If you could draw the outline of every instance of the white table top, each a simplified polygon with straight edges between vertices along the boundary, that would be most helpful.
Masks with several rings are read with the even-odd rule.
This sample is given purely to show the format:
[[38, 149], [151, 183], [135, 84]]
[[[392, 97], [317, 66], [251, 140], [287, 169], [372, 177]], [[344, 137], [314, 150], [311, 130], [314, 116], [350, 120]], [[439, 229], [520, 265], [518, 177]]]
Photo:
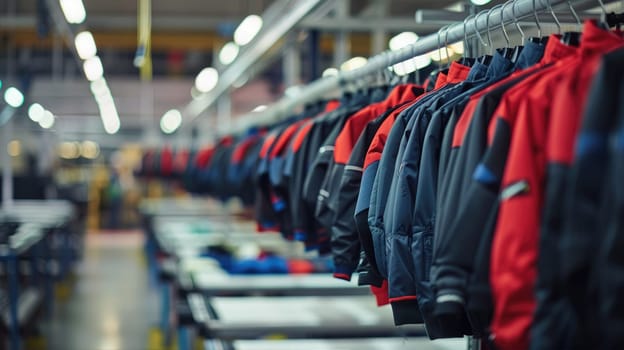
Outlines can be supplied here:
[[357, 286], [357, 279], [348, 282], [336, 279], [330, 274], [288, 275], [284, 274], [264, 275], [239, 275], [217, 274], [212, 271], [196, 271], [191, 274], [195, 289], [210, 295], [229, 294], [234, 294], [238, 295], [245, 294], [278, 293], [282, 293], [285, 295], [327, 295], [358, 294], [362, 295], [369, 294], [369, 290], [366, 286]]
[[296, 339], [274, 340], [238, 340], [233, 342], [234, 350], [344, 350], [412, 350], [416, 349], [423, 350], [462, 350], [466, 349], [466, 340], [462, 339], [448, 339], [432, 341], [425, 337], [398, 337], [396, 338], [376, 338], [354, 339]]

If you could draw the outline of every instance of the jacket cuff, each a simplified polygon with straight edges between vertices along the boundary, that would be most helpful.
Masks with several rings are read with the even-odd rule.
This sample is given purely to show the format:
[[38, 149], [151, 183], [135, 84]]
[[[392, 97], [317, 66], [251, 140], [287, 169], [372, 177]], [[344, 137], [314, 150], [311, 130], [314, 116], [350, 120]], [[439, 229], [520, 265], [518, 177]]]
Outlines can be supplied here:
[[373, 272], [369, 271], [365, 271], [367, 272], [360, 272], [358, 278], [358, 285], [362, 286], [363, 285], [368, 285], [373, 286], [378, 288], [382, 287], [382, 285], [384, 281], [384, 279]]
[[336, 278], [341, 279], [348, 281], [350, 281], [354, 269], [343, 265], [335, 265], [333, 276]]
[[392, 309], [394, 318], [395, 325], [414, 324], [422, 323], [422, 318], [420, 314], [419, 306], [415, 296], [411, 299], [393, 300], [393, 298], [390, 299]]

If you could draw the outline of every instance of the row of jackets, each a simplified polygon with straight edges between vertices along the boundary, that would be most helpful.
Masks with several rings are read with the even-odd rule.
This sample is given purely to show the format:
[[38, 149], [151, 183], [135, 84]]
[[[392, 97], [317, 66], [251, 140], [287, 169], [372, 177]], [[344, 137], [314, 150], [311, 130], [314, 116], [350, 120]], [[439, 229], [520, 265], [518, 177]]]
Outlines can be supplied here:
[[592, 21], [585, 22], [579, 46], [566, 45], [557, 34], [545, 41], [529, 41], [514, 59], [500, 49], [491, 58], [453, 62], [447, 72], [440, 73], [431, 92], [411, 84], [372, 89], [335, 102], [321, 104], [276, 127], [237, 139], [223, 139], [220, 144], [190, 157], [184, 174], [190, 189], [224, 198], [236, 195], [255, 205], [259, 230], [277, 229], [287, 237], [305, 242], [306, 247], [333, 255], [335, 277], [349, 280], [354, 272], [359, 272], [359, 283], [371, 285], [376, 292], [386, 292], [397, 324], [424, 323], [431, 339], [472, 335], [486, 340], [495, 349], [551, 349], [624, 348], [624, 303], [619, 297], [624, 289], [624, 264], [622, 227], [624, 190], [621, 184], [624, 146], [624, 84], [624, 38]]

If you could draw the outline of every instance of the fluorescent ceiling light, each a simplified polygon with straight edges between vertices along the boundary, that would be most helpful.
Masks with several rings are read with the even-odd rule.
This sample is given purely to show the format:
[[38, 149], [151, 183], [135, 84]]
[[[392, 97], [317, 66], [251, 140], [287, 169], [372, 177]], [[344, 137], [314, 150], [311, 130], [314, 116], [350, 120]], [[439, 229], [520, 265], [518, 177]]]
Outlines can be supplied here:
[[340, 69], [343, 71], [350, 71], [362, 67], [367, 64], [367, 59], [365, 58], [360, 56], [356, 56], [348, 60], [341, 65]]
[[477, 5], [475, 6], [480, 6], [488, 4], [492, 0], [470, 0], [472, 4]]
[[80, 153], [82, 157], [89, 159], [94, 159], [98, 157], [100, 153], [100, 149], [98, 144], [96, 142], [87, 140], [88, 141], [83, 141], [80, 146]]
[[88, 31], [82, 31], [75, 36], [75, 46], [78, 54], [81, 59], [85, 60], [93, 57], [97, 54], [97, 50], [95, 42], [92, 34]]
[[389, 41], [389, 48], [394, 51], [399, 50], [405, 47], [415, 43], [419, 38], [417, 34], [413, 32], [402, 32], [393, 37]]
[[17, 88], [13, 87], [9, 87], [5, 92], [4, 97], [6, 103], [10, 106], [14, 108], [18, 108], [19, 107], [23, 104], [24, 100], [24, 96], [23, 95]]
[[253, 112], [261, 112], [267, 109], [267, 106], [265, 105], [260, 105], [258, 106], [251, 111]]
[[223, 65], [227, 65], [233, 62], [236, 58], [239, 52], [239, 47], [233, 42], [227, 42], [221, 49], [219, 53], [219, 60]]
[[160, 126], [162, 131], [167, 134], [170, 134], [177, 130], [182, 124], [182, 116], [179, 111], [175, 109], [171, 109], [165, 113], [162, 117], [160, 121]]
[[39, 124], [42, 128], [47, 129], [51, 128], [54, 125], [55, 119], [54, 115], [49, 111], [45, 110], [43, 115], [41, 119], [39, 120]]
[[211, 91], [217, 84], [219, 77], [218, 71], [211, 67], [207, 67], [200, 72], [196, 78], [195, 82], [195, 86], [198, 91], [205, 93]]
[[83, 23], [86, 17], [86, 11], [83, 4], [82, 0], [60, 0], [60, 5], [63, 13], [68, 23], [77, 24]]
[[97, 55], [84, 61], [83, 65], [83, 69], [86, 77], [89, 81], [94, 81], [102, 78], [103, 74], [103, 67], [100, 59]]
[[258, 33], [262, 27], [263, 21], [261, 17], [257, 15], [249, 15], [243, 20], [237, 28], [234, 33], [234, 41], [238, 46], [243, 46], [251, 42]]
[[331, 67], [333, 68], [328, 68], [323, 71], [322, 76], [323, 77], [333, 76], [337, 76], [339, 74], [339, 70], [335, 68]]
[[31, 120], [35, 122], [39, 122], [43, 116], [45, 111], [43, 107], [40, 104], [36, 103], [32, 103], [28, 110], [28, 115]]

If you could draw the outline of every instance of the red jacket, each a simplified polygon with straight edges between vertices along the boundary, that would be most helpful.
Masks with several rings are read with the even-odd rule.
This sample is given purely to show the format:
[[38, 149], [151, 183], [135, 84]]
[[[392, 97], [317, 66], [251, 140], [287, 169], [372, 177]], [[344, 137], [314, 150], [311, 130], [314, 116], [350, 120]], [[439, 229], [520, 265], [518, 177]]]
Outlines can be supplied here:
[[[548, 142], [554, 142], [559, 147], [571, 149], [578, 127], [578, 120], [590, 80], [598, 66], [596, 57], [622, 44], [622, 39], [608, 34], [589, 21], [583, 31], [580, 54], [558, 62], [548, 73], [540, 74], [530, 87], [520, 98], [520, 103], [512, 133], [508, 159], [503, 178], [500, 196], [501, 201], [497, 224], [492, 243], [490, 276], [494, 301], [494, 316], [491, 328], [497, 347], [503, 350], [526, 350], [529, 345], [529, 331], [536, 305], [534, 291], [537, 271], [536, 267], [546, 168]], [[563, 110], [555, 110], [552, 101], [559, 94], [558, 99], [564, 98], [571, 107]], [[571, 90], [560, 83], [572, 75], [584, 77], [575, 81], [576, 86]]]

